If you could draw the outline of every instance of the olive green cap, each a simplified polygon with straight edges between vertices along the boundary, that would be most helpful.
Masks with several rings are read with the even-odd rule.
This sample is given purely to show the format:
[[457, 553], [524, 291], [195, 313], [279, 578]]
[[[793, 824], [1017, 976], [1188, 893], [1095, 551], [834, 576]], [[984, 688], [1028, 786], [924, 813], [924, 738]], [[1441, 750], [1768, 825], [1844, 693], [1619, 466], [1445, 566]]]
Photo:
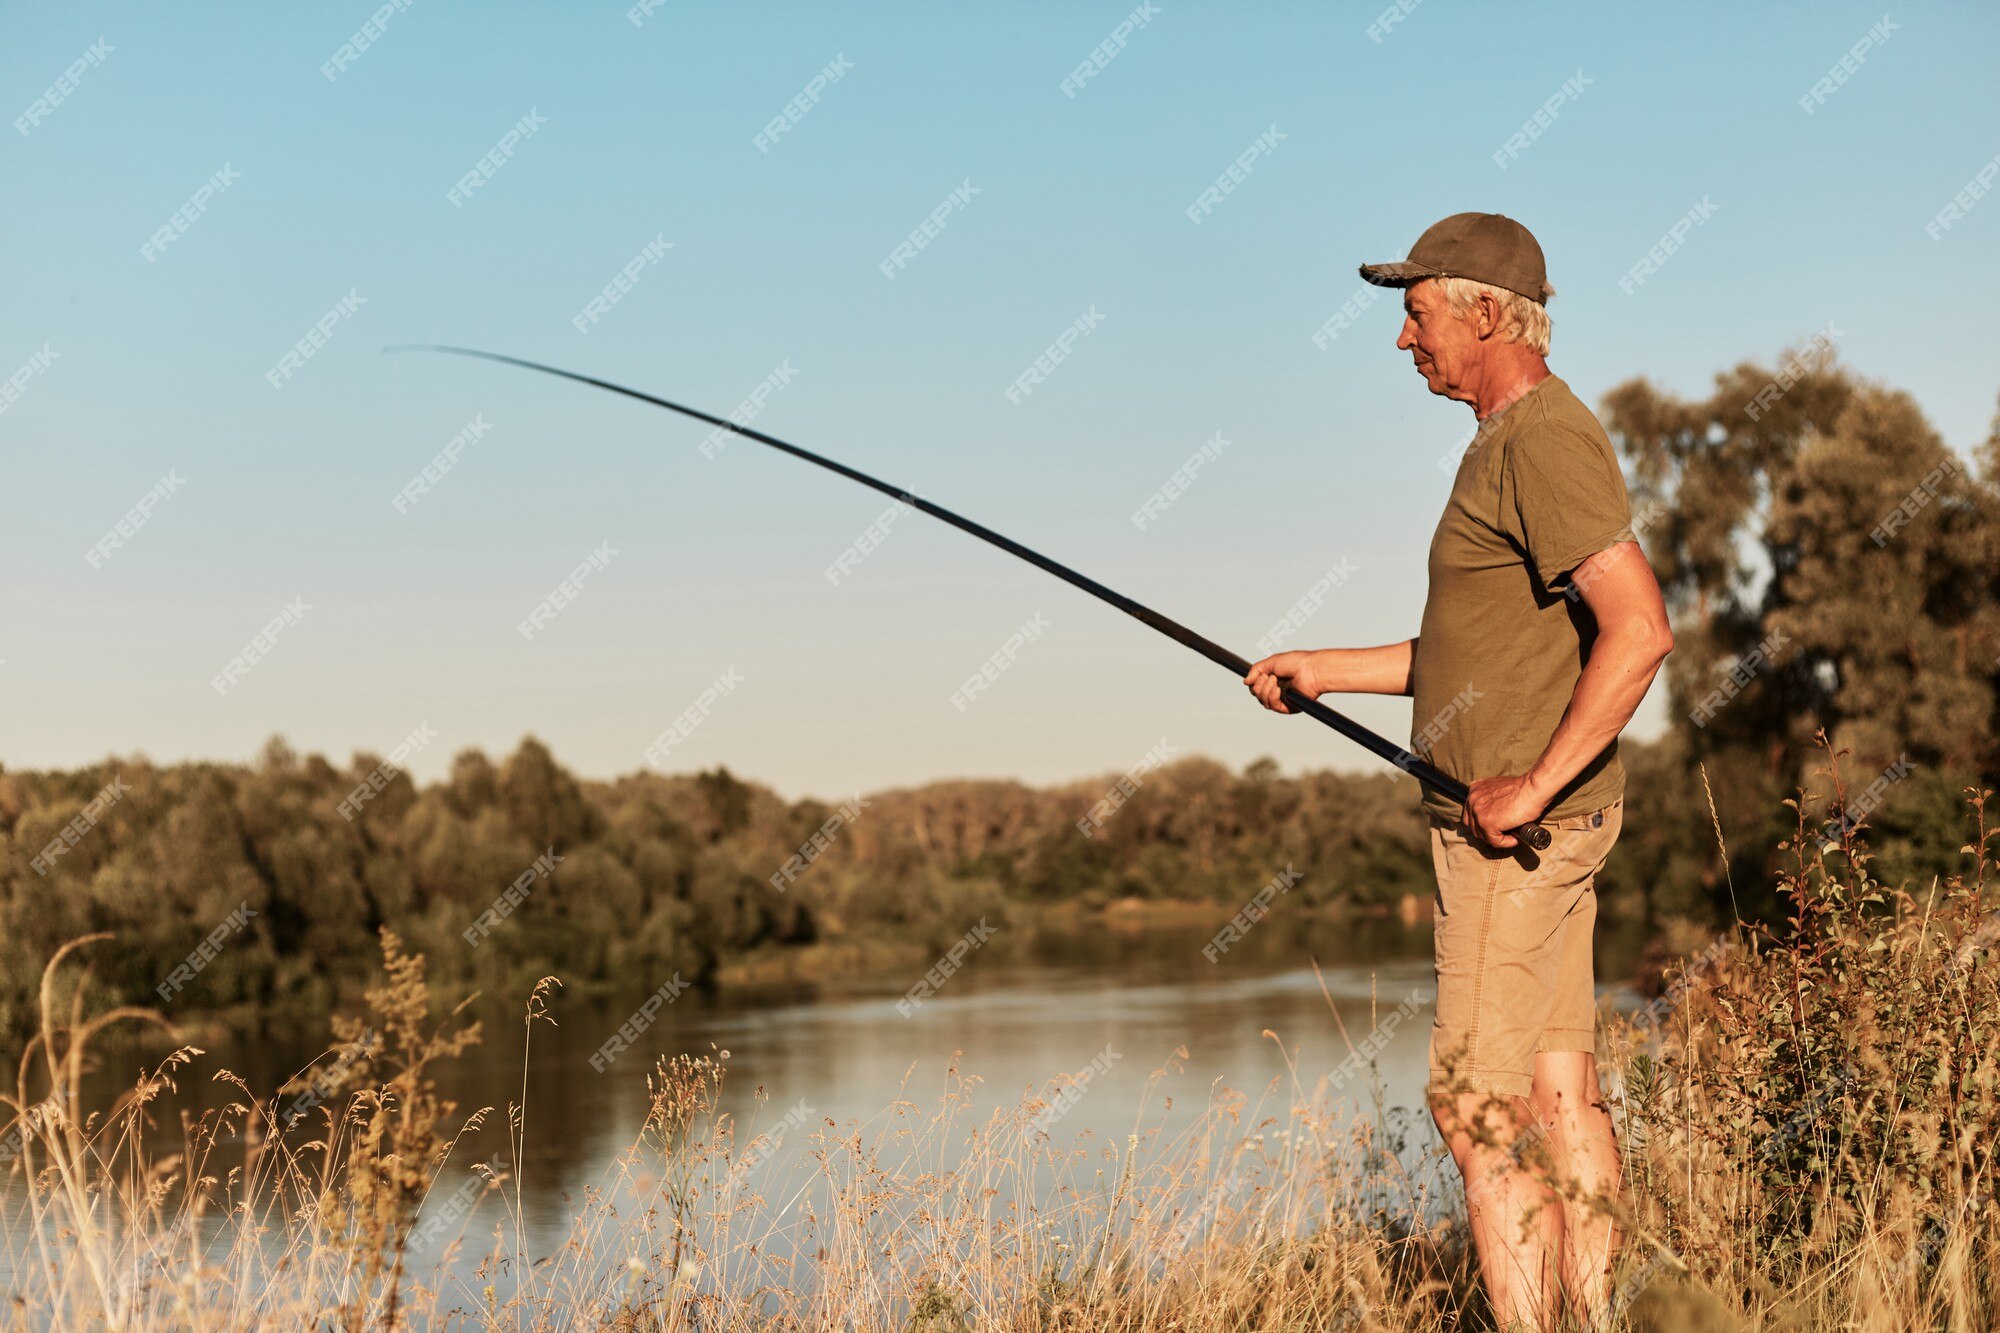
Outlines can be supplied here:
[[1496, 213], [1464, 212], [1444, 218], [1423, 232], [1404, 261], [1360, 265], [1360, 274], [1368, 282], [1387, 287], [1405, 287], [1427, 278], [1455, 276], [1474, 280], [1509, 290], [1544, 304], [1555, 292], [1548, 282], [1542, 249], [1528, 229], [1517, 221]]

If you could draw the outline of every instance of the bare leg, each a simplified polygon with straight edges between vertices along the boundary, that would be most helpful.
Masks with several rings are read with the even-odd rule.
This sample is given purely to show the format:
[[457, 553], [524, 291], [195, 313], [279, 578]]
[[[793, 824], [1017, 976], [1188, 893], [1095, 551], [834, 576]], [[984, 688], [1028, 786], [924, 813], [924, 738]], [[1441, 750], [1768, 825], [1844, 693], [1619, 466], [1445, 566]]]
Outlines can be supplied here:
[[1529, 1098], [1482, 1093], [1440, 1094], [1432, 1098], [1432, 1113], [1465, 1183], [1471, 1233], [1494, 1316], [1501, 1329], [1554, 1330], [1559, 1310], [1557, 1270], [1563, 1239], [1564, 1211], [1541, 1173], [1523, 1168], [1523, 1148], [1540, 1136]]
[[1533, 1098], [1537, 1115], [1548, 1130], [1554, 1178], [1561, 1185], [1563, 1225], [1560, 1270], [1562, 1285], [1586, 1327], [1599, 1327], [1607, 1316], [1613, 1263], [1621, 1237], [1615, 1218], [1592, 1201], [1599, 1197], [1617, 1198], [1621, 1181], [1618, 1151], [1612, 1119], [1602, 1097], [1594, 1053], [1579, 1052], [1538, 1052], [1535, 1057]]

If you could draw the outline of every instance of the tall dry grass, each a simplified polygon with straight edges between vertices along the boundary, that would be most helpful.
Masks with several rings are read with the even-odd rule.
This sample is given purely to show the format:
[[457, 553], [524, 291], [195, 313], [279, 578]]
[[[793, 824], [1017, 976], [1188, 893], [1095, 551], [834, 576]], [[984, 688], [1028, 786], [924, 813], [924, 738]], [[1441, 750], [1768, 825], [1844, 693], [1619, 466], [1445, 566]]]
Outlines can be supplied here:
[[1824, 807], [1802, 794], [1779, 888], [1792, 909], [1784, 932], [1745, 925], [1682, 967], [1641, 1033], [1623, 1024], [1609, 1058], [1620, 1094], [1628, 1197], [1635, 1226], [1659, 1245], [1622, 1280], [1635, 1319], [1657, 1328], [1939, 1330], [1963, 1333], [2000, 1328], [2000, 1201], [1996, 1201], [1996, 1144], [2000, 1142], [2000, 914], [1993, 890], [1986, 791], [1969, 790], [1964, 872], [1922, 887], [1880, 884], [1832, 751], [1823, 770], [1833, 797]]
[[[744, 1124], [721, 1107], [728, 1052], [659, 1061], [638, 1138], [573, 1206], [565, 1236], [551, 1245], [527, 1223], [516, 1167], [530, 1127], [523, 1105], [462, 1115], [438, 1093], [434, 1069], [481, 1035], [454, 1012], [437, 1023], [422, 960], [384, 932], [384, 977], [323, 1063], [263, 1100], [225, 1071], [241, 1098], [216, 1113], [162, 1127], [167, 1096], [203, 1055], [184, 1046], [102, 1112], [79, 1114], [90, 1042], [112, 1022], [159, 1022], [140, 1010], [89, 1014], [78, 940], [51, 959], [42, 987], [42, 1028], [23, 1056], [11, 1110], [5, 1323], [18, 1328], [802, 1330], [1381, 1330], [1434, 1333], [1487, 1326], [1452, 1194], [1402, 1165], [1434, 1133], [1392, 1113], [1355, 1114], [1336, 1080], [1297, 1070], [1258, 1099], [1218, 1085], [1187, 1129], [1168, 1131], [1158, 1069], [1127, 1137], [1102, 1143], [1037, 1124], [1050, 1105], [1034, 1098], [975, 1120], [976, 1079], [953, 1065], [935, 1102], [920, 1106], [905, 1087], [865, 1126], [791, 1114], [765, 1128], [768, 1103]], [[1992, 1329], [2000, 1317], [1993, 1145], [2000, 1126], [2000, 916], [1989, 908], [1985, 793], [1973, 793], [1965, 874], [1919, 889], [1877, 885], [1862, 840], [1845, 821], [1824, 834], [1803, 796], [1784, 886], [1795, 913], [1784, 933], [1740, 926], [1682, 966], [1654, 1007], [1609, 1023], [1604, 1058], [1626, 1157], [1615, 1327], [1671, 1330]], [[522, 1055], [548, 1012], [549, 980], [528, 1001]], [[768, 1170], [786, 1133], [810, 1145], [790, 1173]]]

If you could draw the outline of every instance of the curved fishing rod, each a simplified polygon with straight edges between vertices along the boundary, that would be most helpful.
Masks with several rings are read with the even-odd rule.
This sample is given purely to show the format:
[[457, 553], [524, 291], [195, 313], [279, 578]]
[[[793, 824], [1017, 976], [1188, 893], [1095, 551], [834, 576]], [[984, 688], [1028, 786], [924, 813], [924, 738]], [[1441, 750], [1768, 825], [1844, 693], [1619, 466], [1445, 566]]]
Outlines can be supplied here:
[[[511, 356], [451, 345], [419, 344], [384, 348], [385, 352], [428, 351], [471, 357], [519, 367], [611, 391], [725, 429], [826, 469], [885, 494], [967, 532], [1079, 588], [1231, 671], [1240, 679], [1248, 674], [1252, 663], [1149, 608], [1001, 534], [854, 468], [716, 415], [602, 379]], [[1311, 717], [1404, 771], [1441, 796], [1463, 805], [1470, 795], [1465, 784], [1349, 718], [1288, 686], [1280, 696], [1292, 710]], [[1536, 822], [1507, 831], [1535, 851], [1547, 850], [1552, 838], [1546, 828]]]

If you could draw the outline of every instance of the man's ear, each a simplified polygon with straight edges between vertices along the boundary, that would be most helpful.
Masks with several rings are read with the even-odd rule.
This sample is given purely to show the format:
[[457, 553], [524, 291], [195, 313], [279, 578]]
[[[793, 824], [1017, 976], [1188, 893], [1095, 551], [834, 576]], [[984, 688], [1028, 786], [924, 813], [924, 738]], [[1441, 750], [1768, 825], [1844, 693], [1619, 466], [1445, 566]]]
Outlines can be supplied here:
[[1475, 333], [1482, 342], [1496, 335], [1502, 325], [1502, 313], [1499, 300], [1490, 292], [1481, 291], [1475, 298]]

